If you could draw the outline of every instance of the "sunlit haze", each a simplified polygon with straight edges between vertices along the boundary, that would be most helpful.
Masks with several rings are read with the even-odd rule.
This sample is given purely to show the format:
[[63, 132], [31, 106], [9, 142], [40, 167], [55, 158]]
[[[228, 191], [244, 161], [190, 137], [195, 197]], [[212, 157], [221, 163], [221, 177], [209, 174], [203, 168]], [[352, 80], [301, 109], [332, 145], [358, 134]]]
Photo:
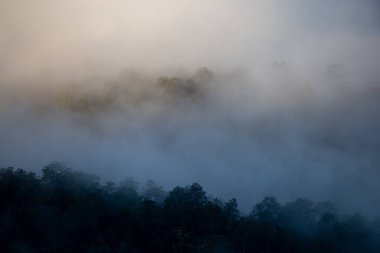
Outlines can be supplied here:
[[62, 162], [70, 167], [99, 175], [105, 181], [117, 181], [130, 176], [141, 182], [151, 179], [166, 188], [198, 182], [210, 193], [225, 199], [236, 197], [242, 210], [249, 211], [252, 203], [270, 195], [277, 196], [282, 202], [305, 196], [316, 201], [332, 200], [346, 210], [358, 210], [370, 215], [379, 214], [380, 165], [380, 4], [374, 0], [283, 1], [279, 0], [106, 0], [0, 0], [0, 167], [14, 166], [38, 172], [45, 165], [52, 161]]

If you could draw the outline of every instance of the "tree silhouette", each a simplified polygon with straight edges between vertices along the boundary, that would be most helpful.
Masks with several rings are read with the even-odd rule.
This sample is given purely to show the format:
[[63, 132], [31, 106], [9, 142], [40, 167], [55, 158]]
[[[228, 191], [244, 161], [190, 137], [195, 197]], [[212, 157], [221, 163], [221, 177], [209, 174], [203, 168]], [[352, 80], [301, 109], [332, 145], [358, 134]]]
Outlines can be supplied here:
[[41, 177], [21, 169], [7, 168], [0, 169], [0, 252], [175, 252], [313, 252], [359, 252], [378, 253], [380, 248], [380, 223], [378, 218], [372, 222], [358, 214], [341, 216], [337, 210], [331, 203], [325, 202], [315, 204], [306, 199], [299, 199], [282, 205], [272, 196], [266, 197], [260, 202], [254, 205], [250, 215], [241, 215], [236, 198], [226, 202], [209, 196], [198, 183], [183, 187], [177, 186], [167, 194], [154, 181], [148, 181], [139, 193], [137, 183], [129, 177], [118, 184], [110, 182], [102, 185], [97, 177], [73, 170], [60, 163], [51, 163], [43, 168]]

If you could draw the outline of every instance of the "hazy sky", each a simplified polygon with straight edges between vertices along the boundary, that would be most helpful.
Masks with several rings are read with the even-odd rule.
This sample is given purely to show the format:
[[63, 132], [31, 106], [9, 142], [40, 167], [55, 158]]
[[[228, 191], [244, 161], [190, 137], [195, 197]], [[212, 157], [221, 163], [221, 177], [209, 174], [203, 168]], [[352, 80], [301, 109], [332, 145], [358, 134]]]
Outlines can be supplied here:
[[[168, 188], [199, 181], [209, 193], [226, 198], [237, 197], [242, 208], [247, 211], [252, 204], [267, 195], [276, 195], [282, 202], [303, 196], [316, 200], [332, 200], [346, 208], [353, 208], [372, 214], [380, 211], [380, 131], [380, 64], [380, 4], [375, 0], [291, 0], [287, 1], [249, 0], [209, 0], [205, 1], [165, 0], [66, 0], [1, 0], [0, 5], [0, 165], [20, 167], [37, 171], [51, 160], [65, 162], [71, 167], [99, 174], [106, 180], [116, 180], [131, 176], [142, 182], [150, 178]], [[195, 100], [183, 95], [170, 95], [156, 81], [162, 76], [192, 79], [200, 85], [197, 91], [201, 96]], [[205, 81], [197, 68], [206, 67], [213, 72], [212, 79]]]

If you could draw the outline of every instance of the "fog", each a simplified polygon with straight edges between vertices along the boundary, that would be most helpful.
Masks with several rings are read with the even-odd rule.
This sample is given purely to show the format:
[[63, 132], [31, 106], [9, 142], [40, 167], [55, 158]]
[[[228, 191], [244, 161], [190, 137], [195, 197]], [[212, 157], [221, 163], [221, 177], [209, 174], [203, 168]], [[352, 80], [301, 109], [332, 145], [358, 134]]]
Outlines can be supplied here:
[[117, 181], [130, 176], [141, 182], [152, 179], [167, 188], [197, 182], [203, 185], [208, 192], [227, 199], [237, 197], [241, 209], [248, 211], [253, 203], [268, 195], [274, 195], [284, 202], [303, 196], [316, 201], [330, 200], [347, 210], [357, 210], [371, 215], [379, 213], [380, 147], [380, 6], [375, 0], [289, 1], [240, 0], [236, 1], [218, 0], [199, 1], [169, 0], [150, 1], [146, 0], [69, 0], [65, 1], [37, 0], [1, 0], [0, 9], [0, 167], [14, 166], [37, 171], [51, 161], [65, 162], [70, 167], [100, 175], [103, 180]]

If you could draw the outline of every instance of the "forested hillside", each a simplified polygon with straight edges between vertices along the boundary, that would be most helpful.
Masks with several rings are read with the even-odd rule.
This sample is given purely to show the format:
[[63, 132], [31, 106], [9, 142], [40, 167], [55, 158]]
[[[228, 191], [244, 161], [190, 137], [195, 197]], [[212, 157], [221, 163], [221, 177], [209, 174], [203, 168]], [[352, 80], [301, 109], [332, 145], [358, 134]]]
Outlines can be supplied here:
[[128, 178], [118, 183], [99, 183], [99, 177], [72, 170], [60, 163], [52, 163], [43, 168], [41, 176], [21, 169], [6, 168], [0, 169], [0, 242], [1, 252], [325, 252], [380, 252], [380, 219], [369, 220], [358, 214], [348, 215], [341, 215], [335, 206], [328, 202], [314, 203], [306, 199], [298, 199], [285, 204], [279, 203], [275, 197], [265, 197], [260, 203], [254, 204], [250, 213], [246, 215], [239, 211], [236, 199], [225, 201], [207, 195], [202, 186], [196, 183], [185, 187], [179, 186], [167, 192], [151, 180], [141, 187], [132, 179]]

